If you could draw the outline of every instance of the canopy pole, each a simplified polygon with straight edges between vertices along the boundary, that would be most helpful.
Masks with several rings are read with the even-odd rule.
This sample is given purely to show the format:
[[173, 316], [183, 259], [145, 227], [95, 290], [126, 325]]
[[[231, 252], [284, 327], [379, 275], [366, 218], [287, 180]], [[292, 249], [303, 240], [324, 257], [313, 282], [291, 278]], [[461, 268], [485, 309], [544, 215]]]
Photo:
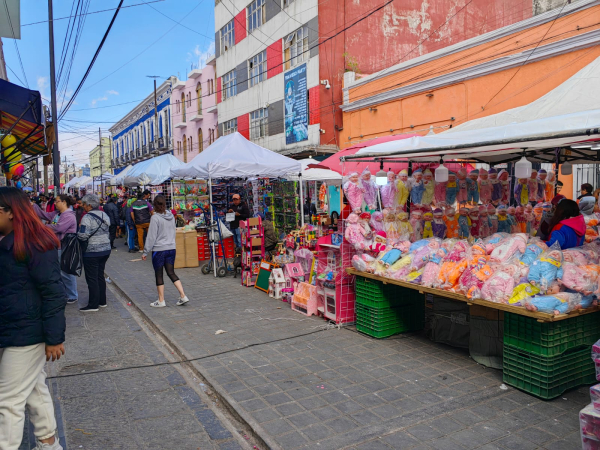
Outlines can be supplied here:
[[[304, 224], [304, 206], [303, 187], [302, 178], [302, 174], [300, 171], [299, 176], [300, 190], [299, 188], [300, 195], [300, 199], [301, 219], [301, 225], [303, 228]], [[309, 215], [310, 213], [310, 207], [309, 209]]]
[[211, 247], [211, 256], [213, 263], [213, 267], [214, 277], [217, 278], [217, 271], [216, 267], [217, 263], [215, 255], [215, 249], [214, 242], [215, 232], [212, 228], [214, 220], [213, 217], [213, 210], [212, 187], [212, 181], [211, 177], [208, 178], [209, 192], [209, 201], [210, 219], [211, 223], [210, 223], [208, 228], [209, 232], [209, 239]]

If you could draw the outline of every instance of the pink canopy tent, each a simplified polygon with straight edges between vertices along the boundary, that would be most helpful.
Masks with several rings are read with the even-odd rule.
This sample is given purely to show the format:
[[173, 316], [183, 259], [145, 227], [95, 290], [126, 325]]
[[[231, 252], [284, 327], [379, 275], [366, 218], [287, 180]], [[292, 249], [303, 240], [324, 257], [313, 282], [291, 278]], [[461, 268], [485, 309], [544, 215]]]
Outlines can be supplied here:
[[[363, 162], [347, 161], [342, 165], [340, 157], [353, 155], [360, 149], [368, 147], [386, 142], [410, 138], [414, 136], [418, 136], [418, 134], [412, 133], [410, 134], [405, 134], [386, 136], [362, 142], [342, 150], [334, 154], [321, 162], [316, 162], [319, 166], [328, 168], [341, 174], [346, 175], [352, 172], [358, 172], [359, 174], [368, 166], [374, 176], [380, 169], [380, 162]], [[408, 167], [408, 162], [404, 163], [384, 163], [384, 171], [392, 170], [395, 174]], [[445, 163], [446, 167], [451, 171], [456, 172], [461, 167], [465, 167], [469, 171], [475, 168], [471, 164], [461, 163]], [[424, 163], [413, 163], [413, 169], [430, 167], [432, 169], [436, 168], [439, 164], [435, 163]]]

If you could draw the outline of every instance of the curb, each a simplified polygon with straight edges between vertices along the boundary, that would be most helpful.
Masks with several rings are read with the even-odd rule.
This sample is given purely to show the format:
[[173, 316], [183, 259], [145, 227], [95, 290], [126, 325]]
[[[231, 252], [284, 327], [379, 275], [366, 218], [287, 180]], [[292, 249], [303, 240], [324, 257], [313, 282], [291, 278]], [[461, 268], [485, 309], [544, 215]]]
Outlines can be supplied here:
[[[214, 387], [219, 385], [211, 375], [201, 372], [194, 361], [180, 363], [193, 371], [196, 376], [218, 397], [224, 407], [239, 421], [249, 428], [254, 438], [258, 443], [266, 449], [277, 450], [284, 450], [277, 443], [273, 441], [256, 421], [247, 413], [240, 408], [236, 408], [237, 404], [228, 393], [224, 392]], [[168, 335], [162, 328], [151, 320], [144, 311], [139, 308], [131, 297], [115, 282], [114, 278], [111, 277], [112, 285], [136, 310], [139, 315], [144, 319], [150, 328], [172, 347], [177, 356], [183, 360], [190, 360], [194, 358], [179, 347]], [[104, 276], [111, 276], [106, 271]]]

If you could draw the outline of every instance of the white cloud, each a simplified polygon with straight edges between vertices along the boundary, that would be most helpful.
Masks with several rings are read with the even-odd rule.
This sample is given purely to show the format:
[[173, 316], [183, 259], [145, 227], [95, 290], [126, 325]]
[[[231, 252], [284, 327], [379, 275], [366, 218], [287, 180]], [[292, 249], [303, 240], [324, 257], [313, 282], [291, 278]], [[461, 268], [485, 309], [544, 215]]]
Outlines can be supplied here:
[[49, 96], [46, 92], [46, 88], [49, 87], [48, 78], [43, 76], [38, 76], [37, 79], [37, 88], [43, 98], [49, 98]]
[[201, 68], [205, 65], [207, 60], [209, 56], [215, 55], [215, 43], [211, 42], [208, 47], [204, 50], [201, 49], [199, 44], [196, 45], [192, 51], [187, 53], [187, 57], [186, 61], [189, 62], [198, 63], [200, 68]]
[[95, 107], [97, 103], [103, 101], [107, 101], [108, 99], [107, 95], [96, 99], [94, 99], [91, 101], [91, 105], [94, 107]]
[[120, 93], [114, 90], [109, 90], [108, 89], [107, 94], [112, 95], [116, 95], [118, 96], [119, 94]]

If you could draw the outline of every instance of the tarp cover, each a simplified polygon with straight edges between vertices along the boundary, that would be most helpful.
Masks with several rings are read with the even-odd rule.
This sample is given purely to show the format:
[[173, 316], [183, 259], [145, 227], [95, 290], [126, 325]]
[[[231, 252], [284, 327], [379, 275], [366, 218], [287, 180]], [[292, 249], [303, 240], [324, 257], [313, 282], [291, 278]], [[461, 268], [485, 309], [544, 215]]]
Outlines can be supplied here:
[[122, 185], [124, 182], [125, 177], [134, 166], [133, 165], [129, 165], [119, 173], [112, 178], [111, 179], [109, 185], [114, 186]]
[[165, 154], [135, 164], [132, 168], [126, 175], [124, 184], [127, 186], [152, 185], [159, 185], [171, 177], [171, 170], [184, 164], [174, 156], [169, 154]]
[[2, 79], [0, 79], [0, 127], [7, 130], [11, 128], [14, 123], [18, 122], [11, 132], [18, 140], [28, 137], [25, 141], [18, 145], [18, 149], [23, 153], [31, 155], [39, 154], [46, 151], [46, 147], [44, 139], [44, 133], [41, 97], [39, 92], [27, 89]]
[[[523, 149], [544, 149], [563, 146], [592, 139], [600, 139], [598, 135], [587, 137], [557, 137], [562, 134], [595, 128], [600, 126], [600, 62], [599, 57], [566, 81], [540, 98], [527, 105], [482, 118], [472, 120], [435, 136], [419, 136], [360, 149], [355, 156], [385, 156], [415, 160], [424, 159], [437, 160], [444, 155], [459, 158], [471, 157], [492, 162], [505, 159], [502, 155], [518, 153]], [[583, 150], [578, 160], [573, 158], [571, 162], [589, 162], [585, 155], [596, 156], [596, 151]], [[529, 159], [547, 162], [548, 154]], [[502, 140], [513, 141], [513, 143], [497, 143]]]
[[[298, 161], [302, 164], [302, 181], [326, 181], [330, 184], [341, 184], [342, 179], [342, 175], [324, 166], [320, 166], [320, 162], [310, 158]], [[285, 178], [291, 181], [298, 181], [299, 179], [298, 172], [294, 172], [287, 175]]]
[[299, 173], [302, 165], [297, 161], [262, 147], [249, 141], [238, 132], [229, 135], [220, 137], [210, 146], [186, 164], [171, 170], [172, 177], [186, 177], [207, 179], [214, 178], [238, 177], [242, 178], [255, 177], [284, 177], [288, 174], [294, 172]]
[[64, 185], [64, 189], [67, 189], [75, 186], [75, 185], [79, 180], [83, 178], [84, 177], [74, 177], [65, 184]]
[[81, 177], [78, 181], [73, 184], [73, 187], [78, 188], [85, 188], [87, 184], [92, 182], [92, 178], [91, 177], [87, 177], [83, 176], [85, 177]]

